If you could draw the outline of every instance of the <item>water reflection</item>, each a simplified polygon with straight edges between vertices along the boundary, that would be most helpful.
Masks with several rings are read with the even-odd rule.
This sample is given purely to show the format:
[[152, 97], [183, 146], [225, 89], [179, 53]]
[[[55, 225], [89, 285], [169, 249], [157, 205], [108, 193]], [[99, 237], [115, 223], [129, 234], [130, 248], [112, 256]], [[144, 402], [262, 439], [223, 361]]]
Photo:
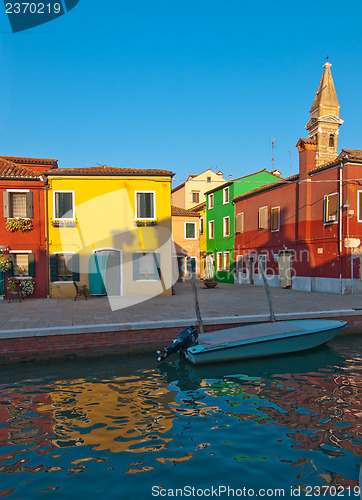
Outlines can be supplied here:
[[[224, 484], [226, 470], [232, 483], [242, 473], [251, 484], [267, 479], [268, 487], [283, 480], [292, 486], [311, 484], [342, 485], [346, 488], [357, 486], [362, 443], [362, 383], [361, 354], [356, 341], [340, 342], [299, 355], [205, 367], [195, 367], [177, 359], [157, 366], [153, 356], [130, 356], [119, 358], [19, 365], [15, 372], [0, 366], [0, 470], [3, 488], [0, 496], [7, 495], [21, 487], [9, 478], [15, 474], [44, 473], [62, 474], [62, 481], [81, 472], [90, 480], [104, 478], [105, 471], [120, 470], [130, 478], [141, 474], [154, 481], [166, 473], [167, 480], [182, 484], [186, 477], [200, 481], [212, 480]], [[44, 490], [55, 491], [61, 486], [47, 483], [44, 478]], [[135, 485], [141, 490], [152, 483], [139, 483]], [[200, 472], [204, 467], [208, 472], [207, 477]], [[37, 498], [35, 493], [25, 498]]]

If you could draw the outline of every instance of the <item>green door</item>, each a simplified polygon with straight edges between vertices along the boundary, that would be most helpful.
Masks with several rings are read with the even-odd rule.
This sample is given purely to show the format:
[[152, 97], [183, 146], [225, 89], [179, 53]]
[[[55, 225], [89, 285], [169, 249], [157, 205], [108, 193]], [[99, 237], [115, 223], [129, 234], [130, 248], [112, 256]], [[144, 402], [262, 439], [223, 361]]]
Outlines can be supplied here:
[[107, 295], [105, 286], [106, 280], [107, 264], [110, 251], [99, 251], [101, 252], [96, 252], [90, 257], [89, 262], [89, 290], [91, 295]]

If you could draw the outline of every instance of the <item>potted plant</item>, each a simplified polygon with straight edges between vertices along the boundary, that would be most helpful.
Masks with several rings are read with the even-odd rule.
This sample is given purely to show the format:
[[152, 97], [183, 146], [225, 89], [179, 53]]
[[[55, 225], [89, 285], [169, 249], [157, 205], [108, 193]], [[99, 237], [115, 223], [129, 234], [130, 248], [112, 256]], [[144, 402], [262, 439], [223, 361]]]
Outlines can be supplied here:
[[2, 254], [1, 256], [0, 254], [0, 271], [4, 272], [8, 270], [12, 267], [12, 262], [6, 257], [7, 256]]
[[24, 297], [27, 295], [32, 295], [34, 291], [34, 281], [32, 277], [21, 280], [20, 285], [20, 292], [23, 297]]
[[207, 278], [209, 279], [205, 279], [204, 284], [205, 282], [205, 287], [208, 288], [215, 288], [217, 284], [217, 282], [212, 278]]

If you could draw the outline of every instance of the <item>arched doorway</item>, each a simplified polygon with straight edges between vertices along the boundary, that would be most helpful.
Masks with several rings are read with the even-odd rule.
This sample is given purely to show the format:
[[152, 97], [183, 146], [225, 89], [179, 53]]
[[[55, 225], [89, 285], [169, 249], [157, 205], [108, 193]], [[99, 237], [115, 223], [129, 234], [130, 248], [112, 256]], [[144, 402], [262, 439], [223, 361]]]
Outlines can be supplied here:
[[122, 261], [121, 256], [122, 254], [120, 250], [111, 248], [101, 248], [94, 251], [89, 260], [89, 286], [90, 294], [95, 295], [122, 296]]

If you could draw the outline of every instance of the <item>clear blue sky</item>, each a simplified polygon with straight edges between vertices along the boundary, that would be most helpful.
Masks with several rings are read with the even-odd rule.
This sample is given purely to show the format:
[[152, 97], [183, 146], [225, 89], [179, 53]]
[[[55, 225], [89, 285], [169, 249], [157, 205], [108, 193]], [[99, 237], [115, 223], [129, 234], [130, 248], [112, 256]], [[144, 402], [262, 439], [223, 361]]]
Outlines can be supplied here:
[[276, 139], [275, 164], [285, 177], [290, 174], [290, 150], [292, 154], [292, 173], [298, 170], [297, 139], [307, 135], [305, 127], [328, 52], [340, 106], [340, 117], [346, 122], [340, 127], [339, 147], [362, 149], [361, 119], [362, 115], [362, 39], [360, 27], [362, 8], [360, 1], [269, 1], [247, 2], [243, 0], [157, 0], [153, 1], [80, 0], [79, 4], [67, 14], [49, 23], [14, 35], [4, 10], [0, 5], [0, 155], [58, 158], [60, 167], [81, 167], [102, 164], [118, 167], [169, 169], [176, 173], [175, 178], [180, 180], [214, 166], [235, 178], [263, 168], [272, 169], [270, 139]]

